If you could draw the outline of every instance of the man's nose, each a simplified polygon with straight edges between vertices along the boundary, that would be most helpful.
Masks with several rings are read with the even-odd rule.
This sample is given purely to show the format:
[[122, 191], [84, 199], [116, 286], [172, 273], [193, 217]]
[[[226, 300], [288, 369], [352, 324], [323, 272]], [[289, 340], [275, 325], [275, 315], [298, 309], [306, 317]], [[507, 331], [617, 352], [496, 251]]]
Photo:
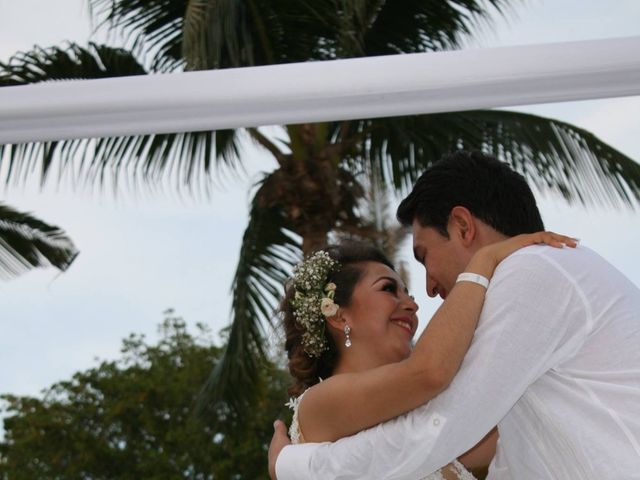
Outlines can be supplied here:
[[427, 274], [426, 279], [426, 291], [428, 296], [432, 298], [437, 296], [438, 292], [437, 291], [438, 284], [437, 283], [431, 276]]

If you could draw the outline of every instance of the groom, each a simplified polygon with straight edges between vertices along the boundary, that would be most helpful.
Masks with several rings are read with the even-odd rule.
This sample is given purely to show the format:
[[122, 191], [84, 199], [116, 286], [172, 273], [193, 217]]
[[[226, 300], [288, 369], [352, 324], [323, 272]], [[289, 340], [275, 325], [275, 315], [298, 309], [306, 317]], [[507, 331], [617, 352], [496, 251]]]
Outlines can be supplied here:
[[[289, 445], [282, 423], [277, 423], [269, 454], [271, 474], [277, 473], [278, 480], [307, 479], [417, 479], [439, 469], [474, 446], [497, 425], [500, 439], [489, 473], [489, 479], [640, 479], [640, 290], [589, 248], [559, 249], [536, 246], [520, 250], [501, 263], [491, 280], [475, 337], [462, 365], [449, 387], [432, 401], [403, 416], [334, 443]], [[410, 195], [401, 204], [396, 215], [402, 224], [413, 226], [414, 257], [426, 268], [428, 295], [446, 297], [474, 252], [483, 246], [517, 234], [544, 229], [533, 195], [523, 178], [505, 164], [481, 154], [458, 152], [433, 165], [419, 178]]]

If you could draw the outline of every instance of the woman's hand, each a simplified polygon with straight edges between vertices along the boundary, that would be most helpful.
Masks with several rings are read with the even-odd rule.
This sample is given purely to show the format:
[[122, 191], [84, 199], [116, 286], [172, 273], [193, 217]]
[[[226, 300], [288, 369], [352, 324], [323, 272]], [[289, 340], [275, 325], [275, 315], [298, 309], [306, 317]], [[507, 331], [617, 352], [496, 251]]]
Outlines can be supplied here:
[[514, 252], [522, 248], [536, 244], [543, 244], [558, 248], [562, 248], [566, 246], [573, 248], [577, 247], [578, 241], [574, 238], [552, 232], [542, 231], [530, 234], [521, 234], [482, 248], [477, 251], [467, 266], [466, 271], [480, 274], [490, 278], [498, 264]]
[[543, 244], [558, 248], [562, 248], [566, 246], [575, 248], [579, 242], [574, 238], [548, 231], [543, 231], [530, 234], [522, 234], [482, 248], [483, 254], [487, 255], [494, 261], [496, 266], [507, 257], [519, 249], [536, 244]]

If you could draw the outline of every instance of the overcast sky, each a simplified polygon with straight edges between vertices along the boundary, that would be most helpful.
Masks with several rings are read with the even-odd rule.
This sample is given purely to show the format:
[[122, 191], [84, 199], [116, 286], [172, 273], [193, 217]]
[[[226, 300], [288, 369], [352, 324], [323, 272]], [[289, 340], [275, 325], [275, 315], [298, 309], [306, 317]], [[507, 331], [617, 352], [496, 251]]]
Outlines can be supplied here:
[[[40, 192], [34, 184], [23, 189], [0, 187], [0, 200], [64, 228], [82, 252], [68, 273], [60, 274], [51, 269], [35, 271], [0, 285], [0, 392], [31, 394], [82, 369], [95, 365], [95, 358], [116, 358], [123, 338], [132, 332], [145, 333], [153, 339], [163, 311], [171, 306], [191, 324], [202, 321], [216, 331], [228, 324], [230, 305], [229, 290], [247, 217], [248, 191], [260, 171], [273, 169], [273, 161], [247, 147], [243, 154], [248, 171], [237, 180], [226, 180], [209, 201], [178, 200], [169, 195], [140, 195], [138, 199], [69, 191], [68, 187], [49, 186]], [[506, 20], [497, 20], [495, 28], [487, 29], [469, 47], [485, 47], [640, 35], [640, 2], [633, 0], [551, 0], [523, 2]], [[639, 212], [569, 206], [557, 197], [540, 198], [541, 209], [548, 228], [579, 237], [640, 285], [640, 261], [637, 251], [640, 235]], [[0, 0], [0, 60], [6, 60], [16, 51], [29, 49], [35, 44], [46, 47], [70, 40], [85, 45], [91, 32], [84, 0]], [[589, 130], [633, 158], [640, 159], [640, 97], [517, 108], [524, 111], [568, 121]], [[412, 290], [420, 300], [423, 325], [439, 302], [425, 299], [423, 273], [417, 266], [412, 269]], [[406, 246], [406, 260], [411, 260], [410, 248]]]

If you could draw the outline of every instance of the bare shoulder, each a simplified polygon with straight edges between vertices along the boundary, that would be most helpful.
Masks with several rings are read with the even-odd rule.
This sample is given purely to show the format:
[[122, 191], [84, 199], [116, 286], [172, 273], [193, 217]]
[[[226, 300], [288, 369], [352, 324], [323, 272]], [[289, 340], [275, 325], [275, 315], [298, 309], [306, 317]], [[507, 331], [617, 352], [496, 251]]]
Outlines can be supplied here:
[[299, 408], [299, 415], [306, 417], [315, 417], [322, 416], [329, 407], [334, 405], [340, 401], [340, 397], [344, 394], [343, 388], [348, 378], [352, 376], [351, 374], [339, 374], [322, 381], [306, 390], [303, 397], [300, 401]]
[[299, 427], [306, 441], [315, 442], [333, 441], [339, 438], [336, 434], [336, 417], [335, 413], [340, 404], [341, 400], [347, 392], [349, 378], [353, 374], [339, 374], [331, 377], [313, 386], [306, 391], [298, 406], [298, 417]]

